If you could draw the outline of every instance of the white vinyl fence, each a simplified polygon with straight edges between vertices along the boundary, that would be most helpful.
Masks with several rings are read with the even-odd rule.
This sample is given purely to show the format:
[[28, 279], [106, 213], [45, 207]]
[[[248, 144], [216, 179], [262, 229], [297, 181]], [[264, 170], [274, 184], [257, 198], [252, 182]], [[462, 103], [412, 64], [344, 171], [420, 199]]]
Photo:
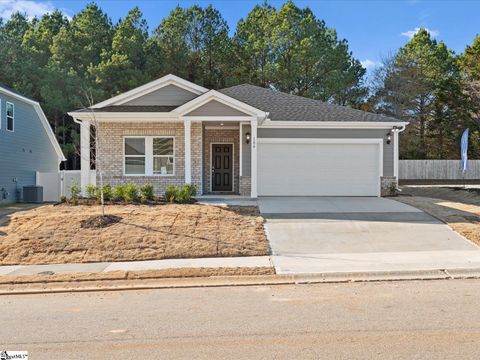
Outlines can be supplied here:
[[399, 180], [441, 180], [445, 181], [458, 180], [480, 180], [480, 160], [468, 160], [468, 171], [463, 176], [461, 169], [461, 164], [460, 160], [399, 160]]
[[[63, 171], [48, 173], [36, 172], [36, 185], [43, 187], [43, 197], [45, 202], [58, 202], [62, 196], [70, 197], [70, 188], [75, 181], [79, 186], [81, 174], [80, 170], [63, 170]], [[90, 170], [90, 184], [96, 184], [96, 174], [95, 170]]]

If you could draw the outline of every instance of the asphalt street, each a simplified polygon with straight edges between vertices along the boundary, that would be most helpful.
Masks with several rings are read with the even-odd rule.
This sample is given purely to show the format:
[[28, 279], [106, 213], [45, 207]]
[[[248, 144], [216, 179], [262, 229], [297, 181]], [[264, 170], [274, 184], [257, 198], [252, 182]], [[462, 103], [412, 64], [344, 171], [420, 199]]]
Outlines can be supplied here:
[[480, 359], [480, 315], [479, 306], [480, 280], [440, 280], [436, 281], [411, 281], [301, 285], [201, 288], [5, 296], [0, 296], [0, 350], [29, 350], [30, 359], [266, 359]]

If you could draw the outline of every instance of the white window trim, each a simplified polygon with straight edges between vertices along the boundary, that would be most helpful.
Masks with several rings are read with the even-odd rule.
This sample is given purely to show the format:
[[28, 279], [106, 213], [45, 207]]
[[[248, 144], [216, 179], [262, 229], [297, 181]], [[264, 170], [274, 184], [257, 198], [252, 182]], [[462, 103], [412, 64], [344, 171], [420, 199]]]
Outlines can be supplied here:
[[[10, 102], [7, 101], [6, 104], [5, 108], [6, 120], [6, 130], [10, 132], [14, 132], [15, 126], [15, 107], [14, 103]], [[11, 105], [13, 110], [13, 116], [8, 116], [8, 106]], [[11, 130], [8, 127], [8, 119], [11, 118], [12, 120], [12, 124], [13, 126]]]
[[[130, 177], [171, 177], [175, 176], [176, 170], [175, 140], [175, 136], [123, 136], [123, 151], [122, 149], [123, 156], [123, 176]], [[156, 157], [173, 157], [173, 174], [153, 174], [153, 159]], [[153, 155], [153, 138], [164, 138], [173, 139], [173, 155]], [[128, 138], [145, 139], [145, 156], [137, 155], [125, 155], [125, 140]], [[127, 174], [125, 170], [126, 161], [126, 157], [139, 157], [137, 158], [145, 157], [145, 174]]]

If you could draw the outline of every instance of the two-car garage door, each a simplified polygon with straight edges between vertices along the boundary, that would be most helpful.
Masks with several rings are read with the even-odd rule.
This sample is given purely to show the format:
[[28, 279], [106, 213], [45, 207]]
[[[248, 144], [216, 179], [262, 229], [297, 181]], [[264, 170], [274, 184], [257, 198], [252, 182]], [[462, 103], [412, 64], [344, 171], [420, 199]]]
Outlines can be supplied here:
[[382, 173], [382, 139], [286, 139], [258, 138], [258, 196], [379, 196], [380, 188], [380, 177]]

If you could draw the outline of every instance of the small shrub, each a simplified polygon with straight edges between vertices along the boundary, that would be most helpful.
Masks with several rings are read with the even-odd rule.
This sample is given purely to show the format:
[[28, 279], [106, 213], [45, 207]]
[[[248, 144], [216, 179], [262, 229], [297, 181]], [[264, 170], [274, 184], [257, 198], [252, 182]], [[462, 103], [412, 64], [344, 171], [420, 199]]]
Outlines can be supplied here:
[[389, 195], [392, 196], [397, 196], [398, 194], [398, 188], [396, 182], [391, 182], [393, 183], [390, 183], [389, 187], [388, 191], [389, 189]]
[[86, 187], [87, 197], [90, 199], [96, 198], [97, 188], [96, 186], [92, 184], [88, 184]]
[[125, 185], [117, 185], [113, 190], [112, 196], [114, 201], [119, 201], [124, 199], [124, 192]]
[[80, 186], [76, 180], [72, 181], [70, 188], [69, 188], [71, 196], [71, 199], [78, 200], [81, 196], [81, 190]]
[[165, 198], [167, 202], [173, 203], [177, 202], [178, 203], [182, 203], [189, 202], [197, 193], [197, 189], [195, 185], [187, 184], [180, 188], [174, 185], [170, 185], [166, 187], [165, 194]]
[[153, 185], [149, 184], [145, 184], [140, 188], [141, 198], [142, 202], [150, 201], [154, 199], [154, 189]]
[[60, 200], [62, 204], [63, 203], [66, 203], [67, 201], [67, 197], [65, 196], [61, 196]]
[[165, 190], [165, 198], [167, 202], [173, 203], [177, 201], [179, 190], [177, 186], [173, 185], [168, 185]]
[[183, 203], [191, 201], [192, 197], [196, 195], [196, 191], [197, 191], [195, 186], [190, 184], [186, 184], [178, 190], [176, 201], [176, 202]]
[[104, 201], [111, 201], [113, 197], [113, 191], [111, 186], [107, 184], [108, 185], [104, 185], [103, 188], [97, 188], [96, 194], [96, 198], [98, 203], [101, 203], [101, 189], [103, 189], [103, 193]]
[[187, 184], [182, 187], [186, 189], [184, 190], [188, 193], [189, 199], [187, 200], [190, 200], [197, 195], [197, 187], [195, 185], [191, 184]]
[[136, 201], [138, 198], [138, 188], [135, 184], [129, 183], [124, 186], [124, 190], [123, 197], [124, 201], [128, 203]]

